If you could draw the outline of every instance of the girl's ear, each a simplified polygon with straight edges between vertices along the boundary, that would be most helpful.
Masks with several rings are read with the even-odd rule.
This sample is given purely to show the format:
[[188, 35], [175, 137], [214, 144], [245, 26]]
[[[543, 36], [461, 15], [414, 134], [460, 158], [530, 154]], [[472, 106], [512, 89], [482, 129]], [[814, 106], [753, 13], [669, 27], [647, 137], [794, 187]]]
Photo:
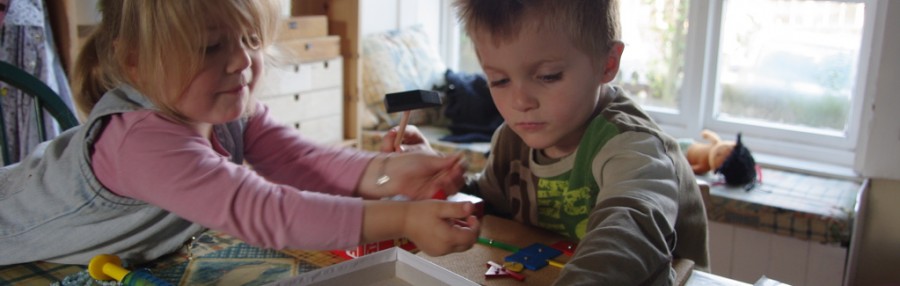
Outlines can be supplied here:
[[[138, 60], [136, 51], [128, 51], [125, 56], [124, 61], [119, 63], [122, 69], [127, 77], [127, 79], [133, 83], [135, 83], [138, 78], [138, 73], [137, 66]], [[121, 41], [117, 39], [113, 41], [112, 45], [113, 47], [113, 53], [117, 53], [123, 47], [120, 42]]]
[[125, 58], [124, 66], [123, 67], [126, 74], [131, 82], [137, 83], [139, 78], [138, 75], [139, 74], [138, 69], [138, 62], [136, 53], [132, 52], [128, 52]]
[[602, 62], [603, 66], [602, 77], [601, 79], [603, 84], [611, 82], [616, 76], [618, 72], [620, 64], [621, 57], [624, 49], [624, 43], [620, 41], [614, 41], [612, 45], [607, 53], [605, 61]]

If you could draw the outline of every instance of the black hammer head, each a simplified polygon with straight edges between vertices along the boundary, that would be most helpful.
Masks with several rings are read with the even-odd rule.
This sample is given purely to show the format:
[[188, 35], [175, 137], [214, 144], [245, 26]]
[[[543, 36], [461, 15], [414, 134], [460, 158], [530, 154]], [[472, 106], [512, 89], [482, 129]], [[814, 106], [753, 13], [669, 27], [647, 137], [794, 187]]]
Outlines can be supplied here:
[[384, 102], [387, 112], [391, 113], [431, 107], [437, 107], [441, 106], [441, 102], [439, 94], [435, 91], [421, 90], [413, 90], [386, 94]]

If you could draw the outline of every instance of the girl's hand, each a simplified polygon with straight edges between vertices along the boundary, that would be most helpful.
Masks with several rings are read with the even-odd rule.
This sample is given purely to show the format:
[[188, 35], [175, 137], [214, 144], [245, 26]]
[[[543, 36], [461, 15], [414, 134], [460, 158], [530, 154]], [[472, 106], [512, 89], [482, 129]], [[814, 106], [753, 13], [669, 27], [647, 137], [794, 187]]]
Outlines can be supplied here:
[[[359, 187], [359, 195], [365, 198], [380, 198], [401, 195], [413, 200], [431, 199], [438, 191], [443, 191], [447, 196], [455, 194], [465, 183], [463, 162], [461, 154], [450, 156], [442, 156], [434, 153], [416, 152], [406, 152], [404, 153], [392, 153], [381, 155], [370, 163]], [[390, 179], [380, 181], [386, 175]], [[379, 186], [378, 182], [383, 182]]]
[[[432, 200], [411, 203], [408, 214], [405, 219], [403, 231], [404, 236], [414, 242], [418, 249], [431, 256], [440, 256], [455, 252], [461, 252], [470, 249], [477, 240], [480, 232], [480, 223], [473, 214], [474, 205], [470, 203], [454, 203]], [[459, 219], [464, 223], [456, 223]]]
[[397, 137], [399, 128], [395, 126], [389, 130], [382, 138], [381, 151], [387, 153], [394, 152], [421, 151], [434, 152], [425, 137], [417, 127], [413, 125], [407, 125], [403, 135], [403, 139], [399, 150], [396, 149], [394, 145], [395, 138]]
[[365, 200], [365, 204], [361, 239], [363, 243], [377, 242], [402, 237], [410, 239], [422, 251], [431, 256], [438, 256], [470, 249], [477, 241], [480, 231], [480, 223], [474, 215], [474, 205], [469, 202], [451, 202], [436, 200], [405, 202], [378, 200]]

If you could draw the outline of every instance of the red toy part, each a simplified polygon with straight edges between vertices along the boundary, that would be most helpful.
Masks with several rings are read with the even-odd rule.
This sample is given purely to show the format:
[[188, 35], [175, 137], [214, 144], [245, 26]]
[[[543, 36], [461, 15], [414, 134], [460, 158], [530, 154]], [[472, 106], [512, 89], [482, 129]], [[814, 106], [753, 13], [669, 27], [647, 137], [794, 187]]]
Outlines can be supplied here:
[[414, 243], [405, 238], [400, 238], [398, 239], [385, 240], [380, 242], [364, 244], [357, 247], [345, 250], [331, 250], [332, 253], [345, 258], [350, 259], [357, 258], [369, 254], [395, 247], [395, 246], [411, 252], [416, 252], [418, 250]]
[[561, 251], [565, 254], [569, 256], [573, 255], [574, 252], [577, 246], [577, 243], [569, 241], [559, 241], [550, 246], [553, 248]]
[[438, 190], [433, 196], [432, 199], [443, 200], [447, 200], [448, 197], [446, 193], [442, 190]]
[[511, 277], [510, 272], [505, 270], [501, 268], [495, 267], [488, 264], [488, 269], [485, 273], [485, 277], [486, 279]]
[[524, 275], [507, 270], [503, 266], [496, 263], [492, 261], [488, 261], [486, 265], [488, 269], [485, 274], [485, 279], [498, 278], [513, 278], [517, 280], [522, 281], [526, 278]]

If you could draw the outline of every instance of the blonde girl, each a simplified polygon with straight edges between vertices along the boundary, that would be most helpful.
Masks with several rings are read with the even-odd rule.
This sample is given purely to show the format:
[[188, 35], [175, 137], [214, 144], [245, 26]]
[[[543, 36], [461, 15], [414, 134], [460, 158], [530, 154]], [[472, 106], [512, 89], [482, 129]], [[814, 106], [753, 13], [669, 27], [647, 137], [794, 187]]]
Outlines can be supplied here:
[[[149, 261], [176, 249], [192, 236], [208, 228], [224, 231], [254, 245], [271, 248], [338, 249], [400, 236], [409, 237], [423, 251], [434, 256], [466, 250], [476, 241], [479, 227], [471, 204], [429, 200], [400, 202], [376, 199], [401, 194], [415, 199], [428, 198], [438, 190], [453, 192], [463, 184], [461, 159], [417, 152], [389, 155], [315, 145], [288, 128], [273, 122], [266, 107], [253, 99], [253, 91], [269, 59], [279, 8], [276, 0], [203, 0], [181, 1], [155, 0], [102, 0], [103, 21], [89, 38], [78, 60], [73, 83], [84, 124], [43, 145], [23, 162], [0, 170], [0, 265], [42, 260], [85, 265], [94, 254], [112, 253], [134, 262]], [[470, 227], [460, 227], [446, 221], [462, 217]]]

